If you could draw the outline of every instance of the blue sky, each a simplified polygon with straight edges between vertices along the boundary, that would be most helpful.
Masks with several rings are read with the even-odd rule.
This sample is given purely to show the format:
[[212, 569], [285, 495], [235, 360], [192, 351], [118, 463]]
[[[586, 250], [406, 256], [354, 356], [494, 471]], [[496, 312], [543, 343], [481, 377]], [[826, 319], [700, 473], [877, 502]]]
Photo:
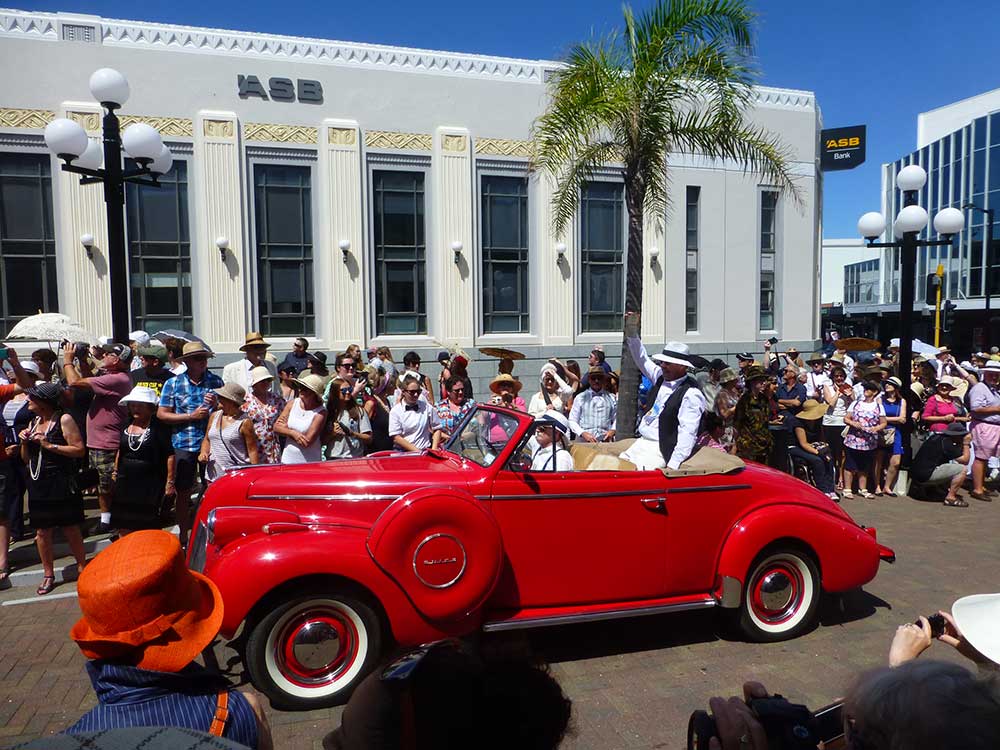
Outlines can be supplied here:
[[[759, 14], [758, 55], [763, 84], [816, 91], [826, 128], [867, 123], [869, 139], [866, 164], [856, 170], [828, 174], [825, 182], [824, 229], [825, 237], [853, 237], [859, 214], [879, 208], [879, 165], [915, 148], [917, 113], [1000, 86], [1000, 69], [995, 65], [996, 29], [1000, 27], [1000, 3], [965, 0], [883, 0], [824, 2], [813, 0], [756, 0], [753, 4]], [[9, 5], [26, 9], [91, 13], [111, 17], [529, 58], [557, 58], [573, 43], [621, 23], [621, 3], [603, 0], [506, 0], [490, 3], [459, 3], [436, 0], [349, 3], [311, 0], [275, 4], [258, 0], [148, 0], [144, 2], [64, 0], [37, 2], [10, 0]], [[632, 4], [637, 10], [648, 4], [640, 0]]]

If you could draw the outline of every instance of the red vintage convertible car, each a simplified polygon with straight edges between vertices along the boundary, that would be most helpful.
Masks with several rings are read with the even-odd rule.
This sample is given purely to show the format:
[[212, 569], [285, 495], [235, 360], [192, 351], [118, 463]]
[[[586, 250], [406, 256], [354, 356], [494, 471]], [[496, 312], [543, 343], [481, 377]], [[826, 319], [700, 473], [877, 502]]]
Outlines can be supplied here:
[[[764, 641], [795, 637], [815, 620], [821, 591], [842, 592], [872, 581], [881, 560], [893, 560], [893, 551], [877, 543], [874, 529], [857, 525], [845, 511], [814, 488], [790, 476], [759, 465], [747, 465], [728, 473], [668, 477], [661, 471], [610, 470], [530, 471], [531, 416], [482, 404], [472, 411], [444, 449], [293, 466], [250, 467], [229, 473], [212, 484], [199, 508], [188, 564], [213, 579], [226, 604], [221, 634], [232, 639], [243, 626], [243, 660], [254, 685], [282, 708], [312, 708], [341, 703], [393, 644], [412, 645], [448, 636], [718, 607], [730, 610], [748, 638]], [[576, 464], [581, 465], [586, 448], [574, 448]]]

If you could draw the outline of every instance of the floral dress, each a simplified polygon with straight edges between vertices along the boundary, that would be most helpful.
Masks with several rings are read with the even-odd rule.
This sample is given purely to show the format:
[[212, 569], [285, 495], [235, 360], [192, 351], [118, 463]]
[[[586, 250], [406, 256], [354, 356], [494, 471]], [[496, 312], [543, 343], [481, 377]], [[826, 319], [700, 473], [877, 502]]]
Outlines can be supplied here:
[[[880, 401], [869, 402], [860, 400], [854, 402], [849, 413], [852, 420], [858, 422], [868, 429], [876, 427], [885, 413], [884, 409]], [[844, 438], [844, 446], [854, 450], [871, 451], [878, 447], [880, 437], [879, 433], [865, 431], [851, 426]]]
[[263, 402], [249, 392], [243, 404], [243, 411], [246, 416], [251, 419], [258, 442], [260, 459], [261, 463], [275, 464], [280, 463], [281, 448], [278, 438], [274, 431], [274, 426], [285, 405], [285, 399], [281, 396], [269, 391]]
[[438, 403], [436, 407], [438, 422], [440, 428], [447, 436], [451, 436], [454, 431], [464, 419], [467, 414], [472, 410], [475, 405], [474, 401], [470, 399], [466, 399], [457, 411], [452, 411], [450, 400], [444, 400]]

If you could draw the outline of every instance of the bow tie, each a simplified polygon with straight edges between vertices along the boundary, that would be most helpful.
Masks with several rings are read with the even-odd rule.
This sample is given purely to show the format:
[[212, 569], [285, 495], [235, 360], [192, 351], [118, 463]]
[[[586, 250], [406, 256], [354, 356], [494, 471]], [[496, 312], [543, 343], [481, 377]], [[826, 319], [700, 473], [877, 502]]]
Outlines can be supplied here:
[[419, 409], [419, 404], [408, 404], [406, 405], [405, 406], [405, 410], [410, 411], [418, 411]]

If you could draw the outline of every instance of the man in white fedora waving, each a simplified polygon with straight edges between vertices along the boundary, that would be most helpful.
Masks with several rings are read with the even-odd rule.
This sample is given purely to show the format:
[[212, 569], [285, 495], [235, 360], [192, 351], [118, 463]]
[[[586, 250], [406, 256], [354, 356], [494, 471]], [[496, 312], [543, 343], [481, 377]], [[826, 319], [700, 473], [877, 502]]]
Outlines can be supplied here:
[[639, 421], [636, 442], [619, 457], [634, 463], [641, 471], [665, 467], [676, 470], [694, 451], [702, 414], [707, 409], [707, 401], [697, 382], [688, 372], [695, 367], [685, 343], [668, 342], [660, 353], [649, 357], [643, 344], [637, 335], [639, 319], [638, 313], [627, 313], [626, 318], [626, 343], [633, 359], [641, 371], [653, 382], [651, 406]]

